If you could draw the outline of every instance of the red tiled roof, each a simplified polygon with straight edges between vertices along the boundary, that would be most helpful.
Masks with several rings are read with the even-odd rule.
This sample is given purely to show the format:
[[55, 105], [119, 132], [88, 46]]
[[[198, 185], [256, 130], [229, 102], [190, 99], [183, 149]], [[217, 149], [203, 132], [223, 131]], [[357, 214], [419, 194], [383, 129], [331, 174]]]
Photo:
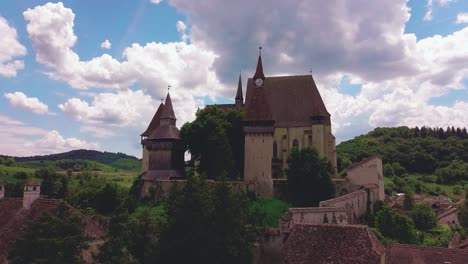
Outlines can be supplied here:
[[37, 182], [33, 180], [30, 180], [28, 181], [23, 185], [28, 186], [41, 186], [40, 183]]
[[211, 105], [217, 107], [224, 110], [231, 109], [236, 109], [236, 105], [234, 104], [214, 104], [216, 105]]
[[336, 264], [345, 263], [352, 263], [356, 264], [361, 263], [365, 264], [376, 263], [381, 263], [381, 256], [385, 253], [385, 249], [367, 226], [355, 225], [315, 225], [299, 224], [295, 225], [289, 237], [283, 247], [283, 257], [284, 263], [292, 263], [296, 264], [307, 263], [332, 263]]
[[468, 263], [468, 250], [453, 249], [443, 248], [423, 247], [410, 245], [402, 245], [392, 244], [387, 246], [387, 264], [414, 264], [412, 263], [420, 264], [441, 264], [445, 263], [456, 264], [464, 264]]
[[[330, 115], [325, 106], [315, 83], [311, 75], [302, 75], [298, 76], [288, 76], [266, 77], [263, 87], [255, 87], [252, 78], [248, 78], [246, 94], [246, 119], [255, 119], [260, 120], [265, 117], [269, 111], [268, 118], [272, 118], [275, 122], [275, 127], [309, 126], [312, 121], [311, 117], [316, 116], [323, 117], [325, 123], [330, 123]], [[260, 90], [261, 92], [258, 96], [265, 97], [265, 101], [255, 98], [254, 93]]]
[[86, 223], [85, 230], [87, 235], [92, 238], [99, 239], [103, 237], [105, 233], [104, 229], [88, 217], [83, 214], [79, 211], [61, 200], [55, 199], [38, 199], [32, 203], [29, 210], [24, 208], [22, 199], [12, 198], [4, 198], [0, 200], [0, 263], [6, 263], [7, 256], [11, 246], [18, 237], [23, 233], [26, 222], [36, 220], [45, 212], [52, 210], [56, 210], [60, 204], [64, 204], [79, 214]]

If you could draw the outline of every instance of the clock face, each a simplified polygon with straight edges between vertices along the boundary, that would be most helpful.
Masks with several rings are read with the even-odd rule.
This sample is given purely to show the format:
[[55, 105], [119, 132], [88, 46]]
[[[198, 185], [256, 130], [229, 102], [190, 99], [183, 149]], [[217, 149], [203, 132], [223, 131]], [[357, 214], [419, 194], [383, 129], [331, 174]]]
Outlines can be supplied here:
[[259, 78], [258, 77], [255, 81], [255, 85], [258, 86], [262, 86], [263, 84], [263, 80]]

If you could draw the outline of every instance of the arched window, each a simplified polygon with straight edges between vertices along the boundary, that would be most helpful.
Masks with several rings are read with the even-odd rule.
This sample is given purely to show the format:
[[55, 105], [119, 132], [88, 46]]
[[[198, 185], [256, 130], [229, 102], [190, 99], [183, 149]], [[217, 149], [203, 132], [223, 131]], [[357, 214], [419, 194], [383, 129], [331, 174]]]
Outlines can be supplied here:
[[275, 140], [273, 143], [273, 158], [277, 158], [277, 143]]
[[299, 141], [296, 139], [294, 139], [293, 142], [293, 148], [299, 148]]

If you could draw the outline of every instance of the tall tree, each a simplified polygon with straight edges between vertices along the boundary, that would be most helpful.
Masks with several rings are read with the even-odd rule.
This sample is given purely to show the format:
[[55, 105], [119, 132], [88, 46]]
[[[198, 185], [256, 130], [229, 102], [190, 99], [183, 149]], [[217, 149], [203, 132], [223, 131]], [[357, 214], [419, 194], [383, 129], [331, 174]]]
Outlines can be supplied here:
[[242, 128], [243, 113], [239, 111], [231, 109], [225, 110], [215, 106], [209, 106], [201, 110], [197, 110], [196, 118], [193, 122], [184, 124], [181, 130], [181, 136], [186, 143], [192, 157], [192, 161], [199, 161], [198, 170], [199, 173], [206, 173], [208, 178], [213, 179], [220, 177], [223, 172], [227, 173], [229, 178], [235, 178], [242, 176], [244, 159], [244, 138]]
[[302, 149], [293, 149], [288, 159], [287, 179], [288, 187], [288, 195], [291, 203], [296, 206], [318, 206], [319, 202], [334, 197], [335, 190], [331, 178], [333, 171], [330, 163], [324, 158], [320, 158], [317, 150], [310, 148], [304, 148]]
[[429, 207], [425, 205], [415, 205], [411, 213], [411, 217], [413, 221], [416, 228], [420, 230], [428, 230], [436, 226], [436, 216], [432, 209]]
[[236, 190], [225, 181], [214, 183], [214, 186], [197, 177], [191, 177], [182, 188], [173, 188], [169, 196], [167, 207], [168, 223], [162, 230], [160, 241], [160, 263], [250, 263], [250, 250], [254, 237], [252, 227], [255, 226], [254, 218], [250, 211], [247, 198], [244, 193]]

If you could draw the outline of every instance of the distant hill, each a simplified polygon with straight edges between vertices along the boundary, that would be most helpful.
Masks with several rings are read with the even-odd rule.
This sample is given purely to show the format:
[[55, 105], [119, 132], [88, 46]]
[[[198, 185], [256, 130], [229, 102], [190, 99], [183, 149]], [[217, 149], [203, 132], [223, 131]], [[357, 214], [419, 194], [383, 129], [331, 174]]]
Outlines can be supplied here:
[[466, 128], [459, 128], [449, 127], [445, 129], [424, 127], [420, 128], [396, 127], [394, 128], [377, 128], [367, 134], [359, 136], [351, 140], [341, 142], [337, 147], [337, 152], [338, 166], [340, 171], [347, 167], [350, 163], [359, 161], [373, 154], [381, 155], [384, 163], [389, 164], [399, 163], [408, 173], [435, 174], [442, 175], [446, 172], [456, 175], [457, 169], [461, 174], [461, 176], [457, 176], [459, 181], [467, 176], [463, 172], [468, 166], [468, 134]]
[[[13, 157], [16, 162], [25, 162], [48, 161], [71, 160], [85, 160], [98, 162], [103, 164], [122, 169], [130, 170], [133, 169], [139, 169], [140, 165], [140, 161], [138, 158], [122, 153], [102, 152], [94, 150], [86, 150], [83, 149], [79, 150], [74, 150], [67, 152], [55, 154], [45, 155], [32, 156], [28, 157]], [[11, 157], [12, 156], [8, 156], [0, 155], [4, 159]]]

